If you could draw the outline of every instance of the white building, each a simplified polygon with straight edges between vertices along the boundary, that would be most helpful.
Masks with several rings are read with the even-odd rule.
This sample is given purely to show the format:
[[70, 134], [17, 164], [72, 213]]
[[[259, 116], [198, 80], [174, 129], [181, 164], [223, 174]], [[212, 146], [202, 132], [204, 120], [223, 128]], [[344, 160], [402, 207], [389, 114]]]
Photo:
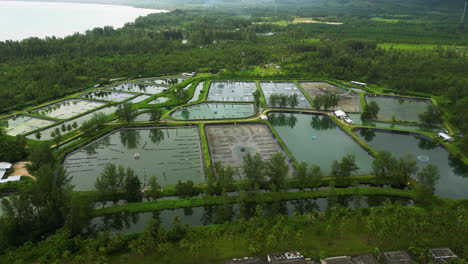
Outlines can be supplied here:
[[445, 133], [441, 132], [439, 134], [438, 132], [438, 137], [444, 139], [442, 140], [447, 141], [451, 142], [455, 140], [454, 139]]
[[345, 112], [341, 110], [337, 110], [334, 112], [335, 116], [336, 116], [344, 121], [349, 124], [354, 124], [354, 123], [351, 118], [349, 118]]

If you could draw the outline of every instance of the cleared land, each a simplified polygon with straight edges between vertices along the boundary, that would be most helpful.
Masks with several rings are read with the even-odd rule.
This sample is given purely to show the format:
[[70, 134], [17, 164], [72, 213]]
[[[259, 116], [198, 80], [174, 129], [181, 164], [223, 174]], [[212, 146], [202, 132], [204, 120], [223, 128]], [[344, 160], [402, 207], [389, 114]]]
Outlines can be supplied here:
[[264, 159], [269, 159], [271, 155], [278, 152], [282, 152], [283, 151], [267, 126], [263, 124], [243, 124], [239, 125], [207, 125], [205, 128], [213, 164], [215, 162], [221, 162], [225, 165], [231, 166], [236, 170], [238, 178], [243, 174], [242, 169], [243, 157], [248, 153], [254, 154], [256, 153], [260, 153]]
[[300, 84], [308, 95], [313, 99], [317, 96], [324, 94], [328, 92], [336, 94], [340, 97], [339, 105], [333, 109], [337, 110], [340, 109], [349, 112], [360, 112], [361, 110], [360, 100], [360, 96], [355, 93], [342, 88], [338, 87], [326, 82], [300, 82]]

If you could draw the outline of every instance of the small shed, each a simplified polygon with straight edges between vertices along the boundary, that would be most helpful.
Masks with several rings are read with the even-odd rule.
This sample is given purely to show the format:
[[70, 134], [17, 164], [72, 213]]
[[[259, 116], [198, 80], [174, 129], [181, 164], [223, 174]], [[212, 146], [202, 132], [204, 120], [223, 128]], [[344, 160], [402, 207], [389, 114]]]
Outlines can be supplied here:
[[334, 112], [335, 116], [339, 117], [337, 118], [342, 118], [342, 119], [347, 117], [346, 113], [344, 111], [340, 110], [337, 110]]
[[390, 252], [384, 252], [383, 251], [382, 256], [384, 260], [384, 263], [391, 264], [412, 264], [413, 262], [408, 252], [404, 251], [392, 251]]
[[453, 259], [458, 259], [458, 256], [454, 253], [448, 248], [435, 248], [429, 250], [432, 257], [435, 263], [448, 263]]
[[438, 137], [444, 139], [442, 140], [447, 141], [451, 142], [455, 140], [454, 139], [445, 133], [441, 132], [439, 134], [438, 132]]
[[0, 162], [0, 170], [7, 170], [11, 168], [12, 166], [12, 164], [8, 162]]
[[5, 179], [1, 179], [0, 181], [0, 185], [1, 184], [9, 182], [16, 182], [21, 180], [21, 176], [19, 175], [15, 175], [13, 176], [9, 176], [9, 177]]
[[321, 260], [321, 264], [353, 264], [351, 261], [351, 257], [347, 256], [340, 256], [338, 257], [334, 257], [328, 258]]
[[350, 83], [361, 86], [366, 86], [367, 84], [362, 82], [352, 81]]
[[260, 116], [261, 120], [265, 120], [264, 121], [268, 120], [268, 116], [266, 115], [262, 115]]

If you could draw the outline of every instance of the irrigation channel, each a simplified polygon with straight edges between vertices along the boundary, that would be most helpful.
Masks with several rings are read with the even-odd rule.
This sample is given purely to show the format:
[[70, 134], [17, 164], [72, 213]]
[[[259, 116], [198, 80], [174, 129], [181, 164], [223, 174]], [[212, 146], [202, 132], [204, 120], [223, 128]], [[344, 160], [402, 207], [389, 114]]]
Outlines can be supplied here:
[[116, 233], [127, 233], [142, 232], [152, 218], [158, 219], [163, 227], [167, 229], [172, 228], [172, 222], [174, 217], [178, 217], [181, 225], [197, 226], [215, 224], [220, 224], [225, 222], [243, 218], [249, 218], [256, 215], [258, 205], [262, 206], [264, 216], [274, 216], [279, 214], [284, 215], [291, 216], [308, 213], [314, 210], [322, 212], [331, 207], [337, 205], [353, 208], [363, 208], [383, 205], [387, 201], [404, 205], [412, 205], [413, 203], [410, 199], [387, 196], [365, 196], [358, 198], [351, 196], [337, 196], [333, 198], [321, 198], [271, 202], [269, 203], [240, 203], [220, 205], [213, 205], [197, 207], [192, 207], [141, 213], [121, 213], [96, 217], [92, 219], [89, 227], [89, 231], [94, 232], [99, 232], [106, 231]]

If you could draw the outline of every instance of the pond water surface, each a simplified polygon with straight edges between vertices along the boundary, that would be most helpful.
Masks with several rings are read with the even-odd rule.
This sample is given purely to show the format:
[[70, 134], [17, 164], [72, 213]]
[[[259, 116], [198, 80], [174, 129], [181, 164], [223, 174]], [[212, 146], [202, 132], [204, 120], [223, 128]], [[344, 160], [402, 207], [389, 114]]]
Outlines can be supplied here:
[[188, 128], [182, 127], [180, 128], [127, 129], [115, 131], [70, 154], [65, 160], [64, 165], [72, 179], [75, 190], [93, 190], [96, 179], [102, 172], [105, 166], [110, 163], [132, 168], [139, 177], [142, 184], [148, 183], [149, 176], [156, 176], [161, 185], [175, 185], [179, 180], [184, 181], [191, 180], [197, 183], [204, 182], [201, 149], [198, 128], [194, 127]]
[[61, 119], [67, 119], [72, 117], [89, 111], [93, 109], [97, 108], [106, 104], [107, 103], [97, 101], [81, 99], [69, 99], [55, 103], [33, 110], [32, 112], [44, 116]]
[[355, 133], [377, 151], [382, 150], [386, 150], [391, 152], [395, 155], [399, 157], [403, 156], [407, 154], [411, 154], [417, 159], [420, 169], [429, 164], [435, 165], [439, 168], [440, 174], [440, 179], [435, 187], [436, 194], [442, 197], [455, 199], [468, 198], [468, 167], [458, 160], [451, 156], [447, 150], [441, 146], [433, 143], [431, 140], [423, 136], [407, 132], [388, 131], [369, 129], [360, 129]]
[[324, 173], [329, 174], [331, 170], [331, 166], [334, 160], [339, 160], [346, 155], [350, 154], [354, 155], [356, 159], [356, 163], [359, 167], [357, 174], [366, 174], [371, 172], [372, 156], [327, 117], [322, 115], [284, 113], [269, 114], [269, 119], [273, 126], [292, 154], [298, 162], [305, 162], [311, 165], [319, 165]]
[[203, 103], [178, 109], [171, 114], [172, 118], [183, 120], [196, 120], [219, 119], [223, 119], [246, 118], [255, 115], [255, 109], [254, 104], [244, 103]]
[[[124, 213], [93, 218], [90, 225], [95, 231], [105, 231], [127, 233], [142, 232], [152, 218], [159, 220], [162, 226], [167, 229], [172, 228], [172, 221], [174, 217], [178, 217], [182, 225], [197, 226], [214, 224], [218, 224], [242, 218], [250, 218], [255, 216], [256, 210], [258, 203], [236, 203], [238, 204], [215, 205], [167, 210], [162, 210], [154, 212], [136, 213]], [[355, 208], [379, 206], [388, 201], [399, 203], [403, 205], [412, 205], [412, 201], [407, 199], [394, 197], [380, 196], [358, 197], [346, 196], [338, 196], [332, 199], [324, 198], [306, 199], [265, 203], [261, 204], [264, 216], [273, 216], [278, 214], [292, 216], [299, 214], [304, 214], [315, 210], [320, 212], [325, 210], [331, 206], [338, 205]]]
[[419, 115], [425, 112], [427, 108], [432, 103], [428, 100], [420, 100], [408, 98], [400, 97], [373, 96], [366, 95], [366, 102], [369, 103], [373, 101], [379, 105], [380, 109], [378, 113], [378, 120], [391, 121], [393, 116], [397, 120], [411, 122], [415, 122], [420, 123]]
[[38, 129], [44, 127], [54, 124], [55, 121], [30, 116], [26, 115], [18, 115], [11, 117], [0, 120], [0, 126], [5, 127], [7, 135], [14, 136], [24, 134]]

